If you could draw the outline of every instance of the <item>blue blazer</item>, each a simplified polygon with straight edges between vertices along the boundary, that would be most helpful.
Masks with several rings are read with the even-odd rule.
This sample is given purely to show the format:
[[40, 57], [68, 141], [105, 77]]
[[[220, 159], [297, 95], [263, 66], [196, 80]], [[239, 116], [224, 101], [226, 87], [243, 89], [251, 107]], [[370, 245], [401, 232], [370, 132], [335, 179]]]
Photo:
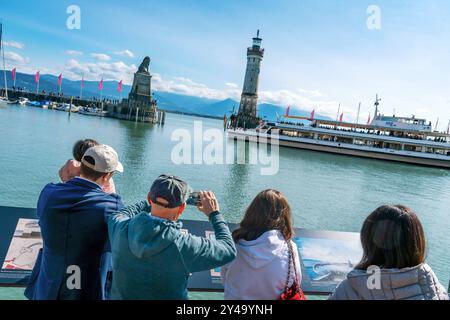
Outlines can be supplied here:
[[[33, 300], [54, 300], [58, 299], [79, 300], [99, 300], [105, 298], [105, 290], [107, 271], [111, 269], [111, 257], [108, 239], [106, 217], [113, 212], [123, 209], [123, 204], [118, 194], [106, 194], [96, 183], [80, 178], [74, 178], [66, 183], [48, 184], [41, 192], [37, 206], [37, 212], [43, 240], [43, 248], [40, 252], [25, 292], [26, 297]], [[67, 282], [76, 284], [70, 266], [76, 266], [80, 273], [80, 289], [72, 289], [67, 286]]]

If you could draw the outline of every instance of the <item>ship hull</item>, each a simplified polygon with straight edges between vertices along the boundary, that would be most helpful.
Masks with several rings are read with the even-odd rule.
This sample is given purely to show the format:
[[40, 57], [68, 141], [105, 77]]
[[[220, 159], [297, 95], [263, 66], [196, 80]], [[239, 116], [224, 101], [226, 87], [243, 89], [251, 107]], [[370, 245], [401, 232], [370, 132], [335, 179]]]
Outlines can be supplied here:
[[[344, 144], [333, 142], [327, 142], [310, 139], [302, 139], [279, 136], [278, 144], [280, 146], [298, 149], [310, 150], [320, 152], [330, 153], [340, 155], [350, 156], [405, 163], [416, 165], [441, 168], [450, 169], [450, 156], [443, 156], [439, 158], [434, 158], [427, 154], [421, 154], [417, 152], [411, 152], [383, 149], [367, 148], [349, 144]], [[249, 138], [258, 142], [261, 138], [259, 134], [248, 131], [233, 131], [231, 130], [227, 132], [230, 139], [242, 139]], [[264, 141], [270, 141], [270, 136], [263, 135]]]

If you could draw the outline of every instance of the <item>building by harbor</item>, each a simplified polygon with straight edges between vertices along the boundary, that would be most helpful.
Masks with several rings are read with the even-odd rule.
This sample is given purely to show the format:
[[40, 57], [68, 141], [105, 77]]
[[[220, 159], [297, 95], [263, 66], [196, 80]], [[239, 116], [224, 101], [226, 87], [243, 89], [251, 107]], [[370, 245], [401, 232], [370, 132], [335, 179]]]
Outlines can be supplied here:
[[252, 47], [247, 48], [247, 65], [240, 105], [238, 114], [236, 120], [236, 126], [244, 128], [255, 128], [259, 123], [261, 119], [257, 115], [257, 114], [259, 79], [262, 61], [264, 56], [264, 49], [261, 48], [262, 40], [258, 29], [255, 39], [254, 37]]
[[152, 76], [149, 69], [150, 61], [150, 57], [146, 56], [134, 76], [132, 88], [127, 99], [123, 99], [118, 105], [112, 105], [107, 108], [112, 117], [139, 122], [159, 123], [165, 120], [165, 111], [158, 111], [157, 106], [157, 101], [153, 99], [151, 82]]

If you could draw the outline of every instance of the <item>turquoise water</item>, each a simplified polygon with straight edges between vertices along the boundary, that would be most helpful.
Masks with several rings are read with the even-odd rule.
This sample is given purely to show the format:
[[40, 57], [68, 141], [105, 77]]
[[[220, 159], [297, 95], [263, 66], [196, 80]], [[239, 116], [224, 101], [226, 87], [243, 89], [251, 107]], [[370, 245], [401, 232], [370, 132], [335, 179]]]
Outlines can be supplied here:
[[[58, 181], [57, 170], [71, 155], [72, 144], [78, 139], [90, 137], [110, 145], [118, 151], [125, 168], [125, 174], [114, 176], [118, 191], [128, 204], [144, 199], [152, 181], [161, 173], [174, 173], [185, 179], [196, 189], [211, 189], [216, 193], [223, 213], [229, 222], [239, 222], [246, 206], [258, 192], [266, 188], [274, 188], [286, 193], [293, 209], [296, 226], [317, 230], [329, 230], [358, 232], [366, 216], [378, 206], [386, 203], [405, 204], [416, 210], [424, 225], [428, 241], [428, 261], [446, 288], [450, 277], [450, 232], [450, 171], [365, 159], [356, 158], [284, 148], [280, 148], [280, 168], [278, 174], [273, 176], [260, 176], [260, 167], [252, 165], [175, 165], [171, 160], [172, 149], [177, 143], [171, 141], [171, 133], [181, 127], [193, 132], [194, 120], [202, 121], [204, 128], [222, 128], [222, 121], [169, 114], [164, 127], [105, 118], [99, 118], [61, 112], [27, 107], [10, 106], [0, 110], [0, 205], [7, 206], [35, 207], [38, 195], [43, 186], [50, 181]], [[15, 289], [0, 289], [0, 298], [22, 298], [22, 291]], [[189, 219], [204, 219], [201, 214], [190, 208], [183, 217]], [[207, 298], [221, 298], [220, 294], [207, 294]], [[197, 294], [192, 297], [206, 297]]]

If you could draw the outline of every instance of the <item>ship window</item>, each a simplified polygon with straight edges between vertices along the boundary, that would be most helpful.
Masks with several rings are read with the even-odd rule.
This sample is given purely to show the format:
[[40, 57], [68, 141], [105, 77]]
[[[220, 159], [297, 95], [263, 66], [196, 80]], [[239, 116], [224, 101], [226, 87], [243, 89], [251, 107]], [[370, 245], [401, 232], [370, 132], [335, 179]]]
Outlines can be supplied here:
[[405, 151], [418, 152], [422, 152], [422, 148], [421, 146], [409, 145], [405, 145], [404, 148]]

